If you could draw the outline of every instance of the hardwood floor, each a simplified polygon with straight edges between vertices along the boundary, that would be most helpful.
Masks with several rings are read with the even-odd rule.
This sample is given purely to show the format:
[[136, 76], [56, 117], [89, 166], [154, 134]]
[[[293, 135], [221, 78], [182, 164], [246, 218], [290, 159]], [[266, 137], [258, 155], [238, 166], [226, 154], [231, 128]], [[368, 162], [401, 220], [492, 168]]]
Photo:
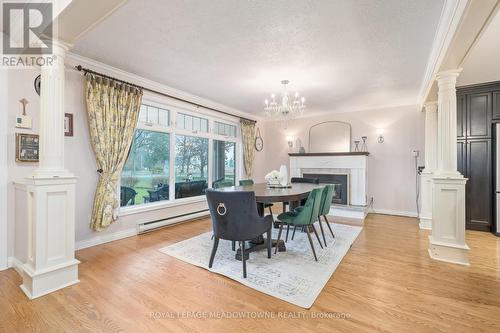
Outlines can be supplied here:
[[[77, 258], [81, 260], [79, 284], [29, 302], [18, 287], [22, 280], [13, 269], [0, 272], [0, 332], [38, 331], [43, 332], [154, 332], [245, 332], [333, 332], [463, 332], [500, 332], [500, 239], [488, 233], [467, 232], [471, 266], [465, 267], [430, 260], [427, 253], [429, 232], [419, 230], [417, 219], [379, 215], [368, 215], [364, 229], [310, 310], [306, 310], [253, 290], [229, 279], [180, 261], [159, 252], [159, 248], [210, 230], [210, 221], [206, 219], [182, 224], [146, 234], [78, 251]], [[242, 318], [217, 319], [211, 318], [192, 318], [189, 314], [197, 314], [202, 317], [215, 313], [233, 315], [240, 310], [249, 315], [254, 311], [268, 311], [267, 316], [276, 315], [274, 319]], [[334, 312], [343, 313], [346, 317], [339, 319], [332, 318]], [[330, 318], [312, 318], [323, 313]]]

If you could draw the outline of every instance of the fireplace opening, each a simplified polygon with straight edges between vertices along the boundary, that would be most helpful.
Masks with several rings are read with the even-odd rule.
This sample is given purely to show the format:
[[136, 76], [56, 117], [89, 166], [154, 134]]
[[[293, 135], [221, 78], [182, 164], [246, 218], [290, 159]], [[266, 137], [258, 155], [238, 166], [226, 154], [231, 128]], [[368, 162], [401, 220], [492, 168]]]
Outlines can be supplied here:
[[348, 205], [349, 189], [348, 178], [348, 174], [322, 174], [304, 173], [303, 176], [305, 178], [318, 178], [321, 185], [322, 184], [330, 184], [334, 185], [334, 195], [331, 203], [343, 205]]

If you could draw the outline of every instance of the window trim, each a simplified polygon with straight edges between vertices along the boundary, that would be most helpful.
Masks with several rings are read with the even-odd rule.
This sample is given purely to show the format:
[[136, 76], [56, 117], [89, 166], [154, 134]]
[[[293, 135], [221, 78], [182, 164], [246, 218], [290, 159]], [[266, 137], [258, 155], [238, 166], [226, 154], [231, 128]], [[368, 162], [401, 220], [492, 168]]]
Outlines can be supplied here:
[[[210, 189], [213, 181], [213, 140], [232, 142], [236, 143], [235, 153], [236, 157], [235, 180], [236, 185], [241, 178], [243, 165], [241, 130], [237, 117], [232, 118], [218, 115], [216, 115], [209, 111], [199, 108], [192, 110], [188, 108], [177, 106], [173, 104], [159, 102], [157, 98], [143, 98], [142, 104], [154, 106], [169, 111], [169, 126], [163, 126], [156, 124], [151, 124], [138, 122], [134, 130], [139, 129], [170, 134], [170, 155], [169, 184], [175, 184], [175, 136], [178, 135], [206, 138], [208, 139], [208, 159], [207, 163], [208, 171], [207, 184]], [[132, 206], [119, 207], [118, 215], [123, 216], [173, 207], [180, 205], [205, 201], [206, 199], [204, 195], [186, 198], [175, 199], [175, 186], [169, 186], [169, 200], [152, 203], [143, 203]], [[193, 131], [177, 128], [176, 123], [177, 113], [181, 113], [200, 118], [206, 118], [208, 121], [208, 132]], [[236, 137], [220, 135], [214, 132], [214, 121], [236, 126]], [[120, 191], [121, 176], [118, 185], [118, 191]]]

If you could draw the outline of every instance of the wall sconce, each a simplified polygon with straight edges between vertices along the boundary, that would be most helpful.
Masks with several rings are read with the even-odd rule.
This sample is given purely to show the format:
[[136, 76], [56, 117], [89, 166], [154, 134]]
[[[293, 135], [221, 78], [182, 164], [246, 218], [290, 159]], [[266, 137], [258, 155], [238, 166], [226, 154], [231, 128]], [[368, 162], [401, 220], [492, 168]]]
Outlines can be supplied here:
[[293, 137], [291, 136], [287, 136], [286, 138], [289, 148], [292, 148], [293, 146]]
[[383, 142], [384, 144], [384, 129], [377, 129], [376, 132], [378, 137], [377, 139], [378, 143], [382, 144]]

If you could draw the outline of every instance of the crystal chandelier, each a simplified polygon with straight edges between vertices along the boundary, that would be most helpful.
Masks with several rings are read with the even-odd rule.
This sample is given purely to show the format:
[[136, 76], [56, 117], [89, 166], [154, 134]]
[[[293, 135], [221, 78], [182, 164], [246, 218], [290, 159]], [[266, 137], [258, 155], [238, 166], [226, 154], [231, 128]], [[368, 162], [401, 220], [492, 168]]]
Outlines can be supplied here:
[[283, 86], [283, 91], [281, 95], [281, 100], [276, 101], [275, 93], [271, 94], [271, 100], [265, 99], [265, 105], [264, 110], [268, 116], [278, 119], [284, 120], [285, 122], [298, 116], [302, 114], [302, 112], [305, 108], [305, 98], [303, 97], [300, 98], [298, 92], [295, 93], [293, 100], [290, 96], [287, 90], [287, 85], [289, 82], [289, 80], [284, 80], [280, 82]]

